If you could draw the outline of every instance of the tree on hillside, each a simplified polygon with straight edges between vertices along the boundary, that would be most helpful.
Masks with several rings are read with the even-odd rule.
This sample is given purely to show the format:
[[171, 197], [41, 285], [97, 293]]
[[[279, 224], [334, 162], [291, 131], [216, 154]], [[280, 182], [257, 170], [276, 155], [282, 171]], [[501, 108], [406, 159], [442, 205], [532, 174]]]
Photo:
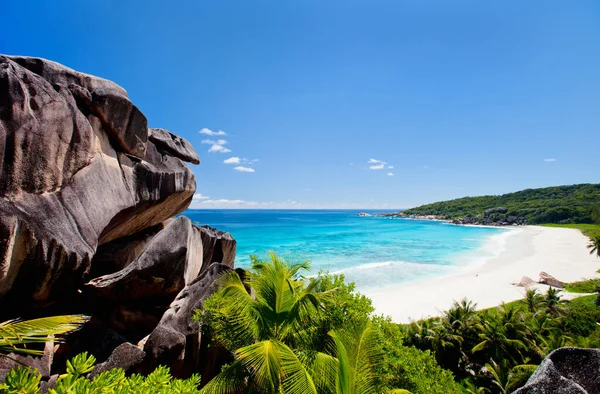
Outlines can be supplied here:
[[501, 318], [498, 314], [486, 313], [482, 319], [481, 328], [480, 341], [472, 350], [473, 353], [484, 351], [491, 358], [499, 360], [510, 360], [514, 365], [519, 364], [522, 358], [522, 352], [527, 349], [522, 339], [525, 337], [525, 328], [519, 324], [515, 324], [514, 320], [507, 320], [505, 317]]
[[535, 314], [538, 310], [543, 304], [543, 299], [542, 295], [538, 293], [536, 289], [528, 289], [526, 292], [525, 297], [525, 301], [527, 305], [527, 309], [528, 309], [530, 313]]
[[590, 248], [590, 253], [591, 255], [596, 254], [597, 257], [600, 257], [600, 236], [595, 236], [597, 237], [592, 238], [587, 246], [589, 250]]
[[597, 206], [592, 209], [591, 217], [593, 221], [597, 224], [600, 224], [600, 206]]

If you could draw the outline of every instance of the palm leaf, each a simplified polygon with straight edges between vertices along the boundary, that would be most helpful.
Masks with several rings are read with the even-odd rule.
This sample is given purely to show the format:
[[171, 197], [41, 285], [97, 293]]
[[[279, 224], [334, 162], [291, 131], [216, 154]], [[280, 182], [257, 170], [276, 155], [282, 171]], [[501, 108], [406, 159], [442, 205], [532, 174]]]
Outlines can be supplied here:
[[49, 337], [63, 335], [78, 329], [89, 320], [89, 317], [81, 315], [64, 315], [62, 316], [57, 316], [41, 318], [23, 321], [17, 320], [10, 320], [0, 324], [0, 353], [5, 354], [11, 352], [17, 352], [36, 355], [43, 354], [43, 351], [28, 349], [17, 346], [38, 343], [44, 343], [49, 341]]
[[235, 353], [236, 358], [243, 364], [252, 376], [257, 385], [264, 390], [273, 393], [280, 389], [280, 384], [286, 393], [293, 394], [306, 394], [317, 393], [315, 385], [306, 369], [291, 349], [281, 342], [274, 340], [267, 340], [239, 349]]

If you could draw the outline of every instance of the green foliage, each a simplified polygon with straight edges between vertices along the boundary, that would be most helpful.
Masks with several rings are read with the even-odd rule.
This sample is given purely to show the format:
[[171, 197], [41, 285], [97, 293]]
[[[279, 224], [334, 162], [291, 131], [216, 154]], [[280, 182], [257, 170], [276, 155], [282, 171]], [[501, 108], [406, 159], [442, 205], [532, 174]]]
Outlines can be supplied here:
[[477, 312], [474, 305], [465, 300], [457, 303], [441, 317], [416, 322], [406, 326], [405, 342], [422, 350], [430, 350], [439, 364], [453, 372], [468, 393], [509, 393], [522, 386], [544, 357], [553, 350], [563, 346], [594, 347], [600, 346], [600, 330], [597, 323], [600, 319], [600, 307], [596, 306], [596, 296], [581, 297], [568, 302], [561, 301], [557, 289], [549, 289], [546, 294], [539, 294], [532, 290], [527, 292], [525, 299]]
[[43, 351], [36, 349], [26, 348], [30, 344], [40, 344], [50, 341], [49, 337], [59, 336], [54, 341], [60, 341], [60, 337], [80, 328], [89, 318], [85, 316], [77, 315], [66, 315], [60, 316], [47, 317], [24, 321], [18, 320], [10, 320], [0, 324], [0, 355], [5, 355], [11, 352], [34, 355], [42, 355]]
[[597, 205], [592, 209], [591, 216], [593, 222], [599, 225], [600, 225], [600, 205]]
[[[56, 386], [48, 391], [51, 394], [68, 394], [91, 393], [114, 394], [148, 394], [152, 393], [163, 394], [175, 393], [182, 394], [199, 393], [198, 387], [200, 383], [200, 378], [197, 374], [185, 380], [173, 379], [167, 367], [161, 366], [146, 377], [139, 375], [134, 375], [127, 377], [122, 369], [112, 369], [99, 374], [92, 380], [87, 379], [86, 375], [93, 370], [96, 358], [86, 353], [82, 353], [67, 362], [67, 373], [59, 377]], [[7, 374], [5, 384], [0, 385], [0, 389], [7, 393], [30, 394], [37, 394], [39, 390], [39, 385], [41, 378], [37, 371], [29, 368], [17, 368], [12, 370]]]
[[447, 218], [456, 218], [468, 216], [482, 216], [485, 210], [500, 207], [506, 207], [509, 211], [502, 217], [513, 216], [526, 218], [529, 224], [552, 223], [593, 223], [592, 209], [596, 210], [600, 203], [600, 184], [580, 184], [568, 186], [560, 186], [536, 189], [528, 189], [518, 192], [495, 196], [467, 197], [425, 205], [403, 211], [409, 215], [435, 215]]
[[0, 390], [6, 391], [7, 393], [34, 394], [39, 392], [39, 384], [41, 380], [41, 375], [38, 374], [37, 369], [19, 367], [9, 371], [5, 379], [5, 384], [0, 385]]
[[[234, 361], [204, 387], [203, 393], [225, 393], [256, 390], [267, 393], [368, 393], [381, 392], [382, 387], [374, 372], [381, 359], [378, 343], [379, 337], [367, 318], [372, 308], [369, 301], [361, 296], [352, 294], [353, 285], [346, 285], [336, 276], [325, 276], [306, 280], [303, 275], [309, 268], [309, 262], [290, 264], [271, 252], [269, 259], [264, 261], [254, 258], [252, 268], [247, 274], [244, 283], [234, 271], [223, 273], [219, 278], [219, 291], [204, 304], [204, 311], [196, 316], [214, 339], [234, 354]], [[344, 324], [350, 317], [355, 318], [353, 324]], [[342, 295], [337, 294], [341, 288]]]
[[460, 385], [454, 381], [453, 374], [449, 371], [442, 369], [436, 361], [436, 358], [428, 351], [422, 351], [413, 347], [404, 346], [398, 344], [387, 348], [386, 365], [387, 363], [386, 377], [390, 386], [395, 387], [402, 387], [414, 394], [445, 394], [462, 393], [463, 391]]
[[575, 282], [565, 283], [565, 290], [572, 293], [594, 293], [599, 291], [600, 287], [600, 278], [592, 279], [580, 281]]
[[542, 224], [545, 226], [549, 227], [566, 228], [570, 228], [580, 230], [582, 233], [590, 238], [600, 236], [600, 224], [594, 224], [578, 223], [576, 224]]

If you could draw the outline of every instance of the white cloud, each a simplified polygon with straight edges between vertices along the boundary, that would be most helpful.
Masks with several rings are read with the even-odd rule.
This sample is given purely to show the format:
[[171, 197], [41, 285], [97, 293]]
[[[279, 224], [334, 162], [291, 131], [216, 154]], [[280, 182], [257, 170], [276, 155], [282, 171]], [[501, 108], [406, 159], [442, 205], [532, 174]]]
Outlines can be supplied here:
[[214, 199], [212, 200], [206, 200], [202, 202], [203, 204], [214, 205], [223, 205], [227, 206], [234, 205], [259, 205], [259, 203], [252, 201], [247, 201], [238, 199], [234, 200], [224, 199]]
[[226, 133], [224, 131], [220, 130], [216, 132], [211, 130], [207, 128], [204, 128], [199, 131], [200, 135], [201, 134], [212, 136], [226, 135]]
[[389, 172], [385, 175], [390, 176], [394, 176], [394, 173], [390, 172]]
[[554, 158], [547, 158], [542, 160], [545, 162], [554, 162], [557, 160]]
[[207, 139], [200, 142], [203, 144], [209, 144], [213, 145], [209, 148], [208, 152], [215, 152], [226, 153], [231, 152], [231, 150], [222, 146], [228, 143], [229, 142], [223, 139], [213, 140]]
[[386, 161], [370, 158], [367, 163], [372, 165], [368, 167], [371, 170], [382, 170], [387, 168], [390, 169], [395, 167], [391, 165], [389, 165]]
[[236, 166], [238, 167], [234, 167], [234, 170], [241, 172], [248, 172], [253, 173], [256, 171], [253, 168], [241, 166]]
[[241, 160], [239, 157], [232, 157], [223, 161], [225, 162], [223, 163], [228, 164], [240, 164]]
[[206, 139], [201, 141], [202, 144], [220, 145], [224, 145], [228, 143], [229, 142], [223, 139], [214, 140], [208, 139]]
[[205, 196], [199, 193], [195, 194], [194, 193], [193, 199], [194, 201], [199, 200], [206, 200], [210, 198], [207, 196]]
[[231, 152], [231, 150], [222, 146], [223, 145], [214, 144], [216, 145], [212, 145], [208, 151], [208, 152], [212, 153], [217, 152], [223, 153], [227, 153]]

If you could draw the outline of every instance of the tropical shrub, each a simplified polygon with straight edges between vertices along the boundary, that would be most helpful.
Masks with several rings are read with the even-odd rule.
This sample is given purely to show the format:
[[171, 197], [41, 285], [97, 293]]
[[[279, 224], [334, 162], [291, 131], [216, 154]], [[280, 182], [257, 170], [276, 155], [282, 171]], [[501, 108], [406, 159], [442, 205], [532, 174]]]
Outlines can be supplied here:
[[[56, 386], [47, 391], [51, 394], [68, 394], [91, 393], [114, 394], [148, 394], [152, 393], [163, 394], [175, 393], [180, 394], [186, 394], [199, 393], [198, 387], [200, 383], [200, 378], [197, 374], [185, 380], [174, 379], [170, 374], [168, 368], [161, 366], [146, 377], [135, 374], [127, 377], [122, 369], [113, 369], [100, 373], [91, 380], [85, 376], [94, 369], [95, 361], [94, 356], [83, 353], [67, 362], [67, 372], [59, 377]], [[19, 367], [8, 372], [4, 384], [0, 385], [0, 389], [8, 393], [31, 394], [38, 393], [41, 377], [35, 369]]]

